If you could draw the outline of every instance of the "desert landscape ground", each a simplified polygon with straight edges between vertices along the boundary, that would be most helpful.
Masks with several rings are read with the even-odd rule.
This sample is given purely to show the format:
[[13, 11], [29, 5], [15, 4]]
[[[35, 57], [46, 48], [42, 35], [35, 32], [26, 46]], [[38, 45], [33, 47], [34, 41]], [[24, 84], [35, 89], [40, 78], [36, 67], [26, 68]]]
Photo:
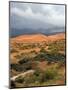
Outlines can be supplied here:
[[64, 85], [65, 83], [65, 33], [58, 33], [60, 34], [51, 35], [47, 36], [42, 34], [23, 35], [18, 36], [13, 38], [10, 38], [10, 80], [11, 88], [25, 87], [40, 86], [57, 85]]

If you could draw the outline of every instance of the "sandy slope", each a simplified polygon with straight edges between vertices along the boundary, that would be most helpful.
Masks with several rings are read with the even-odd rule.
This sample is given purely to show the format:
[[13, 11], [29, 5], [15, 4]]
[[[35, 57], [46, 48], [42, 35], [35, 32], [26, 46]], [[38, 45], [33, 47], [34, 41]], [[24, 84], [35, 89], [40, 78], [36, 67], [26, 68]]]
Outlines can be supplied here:
[[65, 33], [61, 33], [59, 34], [48, 36], [49, 40], [54, 41], [58, 40], [65, 39]]
[[41, 34], [28, 35], [22, 35], [11, 39], [11, 42], [15, 42], [13, 41], [18, 42], [39, 42], [46, 41], [44, 42], [53, 41], [64, 39], [65, 39], [65, 33], [59, 33], [61, 34], [52, 35], [48, 36]]

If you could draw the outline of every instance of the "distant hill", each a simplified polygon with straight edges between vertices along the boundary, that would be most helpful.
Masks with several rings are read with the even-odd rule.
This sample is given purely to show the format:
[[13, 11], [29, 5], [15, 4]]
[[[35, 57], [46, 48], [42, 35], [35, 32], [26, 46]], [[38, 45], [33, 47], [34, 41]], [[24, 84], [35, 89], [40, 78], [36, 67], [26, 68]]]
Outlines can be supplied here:
[[44, 42], [53, 41], [64, 39], [65, 39], [65, 33], [57, 33], [59, 34], [51, 35], [48, 36], [43, 34], [38, 34], [26, 35], [21, 35], [14, 38], [11, 38], [12, 43], [13, 41], [17, 42], [21, 42], [19, 43], [24, 42], [39, 42], [46, 41]]

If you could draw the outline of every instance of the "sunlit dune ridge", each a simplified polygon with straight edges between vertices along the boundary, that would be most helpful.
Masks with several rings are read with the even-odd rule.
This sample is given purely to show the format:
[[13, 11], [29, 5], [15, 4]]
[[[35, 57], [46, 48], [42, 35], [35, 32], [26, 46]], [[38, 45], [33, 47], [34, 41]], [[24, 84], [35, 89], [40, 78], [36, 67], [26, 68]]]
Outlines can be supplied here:
[[50, 35], [49, 36], [42, 34], [38, 34], [26, 35], [21, 35], [11, 39], [11, 40], [17, 42], [15, 41], [20, 42], [39, 42], [46, 41], [44, 42], [50, 41], [54, 41], [58, 40], [65, 39], [65, 33], [58, 33], [60, 34]]

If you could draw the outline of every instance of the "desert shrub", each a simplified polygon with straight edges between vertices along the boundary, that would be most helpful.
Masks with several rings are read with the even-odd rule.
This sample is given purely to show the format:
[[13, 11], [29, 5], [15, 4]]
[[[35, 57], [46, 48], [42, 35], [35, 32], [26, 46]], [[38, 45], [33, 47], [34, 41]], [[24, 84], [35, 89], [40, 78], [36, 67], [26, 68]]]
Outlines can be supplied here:
[[56, 53], [51, 55], [54, 59], [54, 60], [61, 61], [65, 61], [65, 55], [59, 53]]
[[18, 61], [19, 64], [23, 64], [29, 62], [29, 59], [28, 58], [24, 58]]
[[48, 53], [39, 53], [36, 57], [35, 55], [35, 60], [41, 61], [45, 60], [52, 61], [53, 57], [47, 52]]
[[34, 74], [35, 78], [35, 82], [36, 81], [40, 83], [42, 82], [43, 76], [42, 74], [44, 73], [38, 68], [38, 70], [37, 68]]
[[19, 52], [15, 49], [11, 49], [10, 52], [13, 53]]
[[43, 77], [45, 81], [53, 79], [55, 79], [58, 74], [56, 69], [52, 68], [47, 69], [44, 73], [43, 76]]
[[19, 59], [18, 63], [23, 66], [24, 69], [28, 70], [32, 68], [32, 60], [27, 58], [24, 58], [20, 60]]
[[16, 59], [20, 59], [21, 57], [21, 55], [16, 54], [18, 55], [14, 56]]
[[60, 61], [62, 62], [58, 62], [58, 67], [56, 68], [60, 68], [65, 66], [65, 61]]
[[30, 62], [26, 62], [28, 63], [23, 64], [23, 67], [25, 71], [28, 70], [32, 69], [32, 63]]
[[36, 79], [34, 76], [34, 75], [30, 77], [25, 77], [24, 80], [25, 85], [26, 84], [35, 83]]
[[25, 71], [28, 70], [36, 68], [37, 64], [37, 61], [35, 61], [35, 58], [24, 58], [20, 60], [17, 62], [21, 65], [19, 66], [22, 66]]
[[55, 79], [58, 74], [56, 69], [53, 68], [55, 67], [51, 68], [50, 68], [44, 71], [43, 71], [39, 69], [36, 70], [34, 74], [36, 79], [36, 82], [37, 80], [40, 84], [41, 83], [45, 82], [49, 80]]
[[46, 54], [44, 53], [40, 53], [33, 58], [37, 61], [42, 61], [46, 59], [45, 56], [46, 58]]
[[58, 74], [56, 69], [53, 68], [55, 67], [51, 68], [50, 68], [44, 71], [43, 71], [39, 69], [36, 70], [34, 74], [35, 78], [35, 81], [38, 81], [40, 83], [47, 82], [45, 81], [51, 80], [56, 78]]
[[40, 53], [35, 56], [34, 59], [38, 61], [41, 61], [46, 60], [52, 62], [61, 61], [59, 62], [64, 61], [65, 61], [65, 55], [58, 53], [45, 52], [45, 53], [40, 52]]
[[41, 72], [41, 70], [37, 67], [36, 66], [34, 74], [35, 76], [39, 76]]
[[[49, 44], [49, 48], [48, 49], [51, 50], [51, 52], [53, 53], [53, 52], [64, 51], [65, 50], [65, 40], [60, 40], [60, 41], [57, 41]], [[54, 51], [52, 52], [52, 51]]]
[[21, 71], [23, 71], [23, 67], [21, 65], [17, 64], [11, 64], [11, 69], [13, 69], [20, 72]]
[[25, 77], [21, 77], [21, 76], [16, 79], [16, 82], [21, 83], [22, 83], [27, 86], [27, 85], [34, 84], [37, 82], [40, 84], [48, 81], [48, 80], [52, 80], [56, 78], [58, 74], [56, 69], [52, 68], [50, 68], [45, 71], [41, 71], [40, 69], [36, 69], [34, 73], [34, 74], [29, 75]]
[[41, 53], [47, 53], [47, 51], [42, 47], [40, 50]]
[[37, 54], [38, 53], [34, 50], [33, 50], [29, 53], [33, 53]]
[[26, 71], [32, 69], [32, 63], [30, 62], [22, 64], [11, 64], [11, 69], [13, 69], [19, 72], [24, 71]]
[[36, 46], [37, 45], [33, 44], [32, 43], [31, 48], [35, 48]]
[[56, 69], [52, 68], [47, 69], [46, 71], [42, 71], [39, 69], [37, 69], [32, 77], [34, 83], [35, 82], [42, 83], [47, 81], [50, 80], [55, 79], [56, 78], [58, 74]]
[[37, 70], [35, 70], [34, 74], [31, 76], [27, 77], [26, 76], [24, 80], [25, 84], [35, 83], [36, 82], [40, 82], [41, 80], [41, 72], [38, 68]]
[[22, 83], [24, 82], [24, 78], [22, 76], [18, 76], [20, 77], [16, 78], [15, 82]]
[[31, 59], [25, 58], [18, 61], [19, 64], [18, 64], [22, 69], [24, 71], [32, 69], [32, 67], [33, 61]]

